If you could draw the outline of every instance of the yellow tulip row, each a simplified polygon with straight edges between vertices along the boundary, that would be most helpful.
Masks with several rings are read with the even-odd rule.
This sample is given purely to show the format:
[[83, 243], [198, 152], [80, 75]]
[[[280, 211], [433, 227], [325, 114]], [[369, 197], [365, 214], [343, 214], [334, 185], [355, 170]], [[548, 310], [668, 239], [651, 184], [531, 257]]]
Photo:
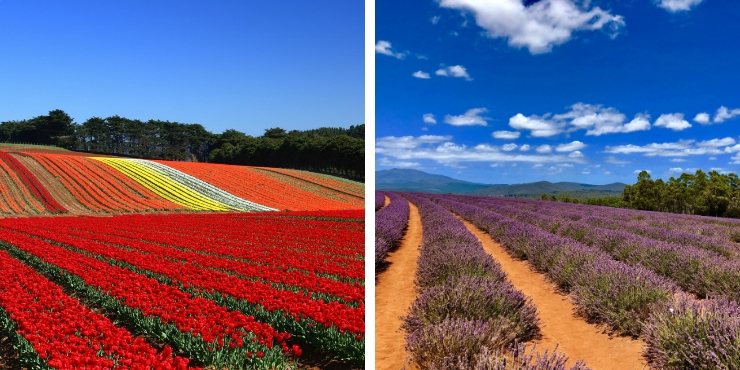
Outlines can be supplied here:
[[195, 210], [214, 211], [226, 211], [233, 210], [229, 206], [206, 197], [160, 174], [149, 169], [145, 166], [125, 159], [97, 157], [91, 157], [107, 164], [121, 172], [155, 193], [172, 202]]

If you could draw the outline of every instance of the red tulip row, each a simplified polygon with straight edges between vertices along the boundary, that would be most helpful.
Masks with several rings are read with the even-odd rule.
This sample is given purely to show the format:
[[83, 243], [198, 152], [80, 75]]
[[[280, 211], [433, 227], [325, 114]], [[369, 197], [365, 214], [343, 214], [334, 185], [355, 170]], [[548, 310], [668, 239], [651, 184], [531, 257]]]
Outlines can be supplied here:
[[[271, 361], [282, 358], [281, 352], [291, 352], [284, 341], [290, 337], [289, 333], [278, 332], [268, 324], [257, 322], [254, 317], [245, 315], [240, 312], [230, 311], [208, 299], [193, 296], [174, 287], [126, 269], [108, 264], [96, 259], [32, 237], [5, 229], [0, 238], [24, 252], [42, 259], [46, 263], [62, 270], [58, 274], [53, 271], [46, 271], [47, 276], [71, 274], [81, 279], [83, 286], [71, 284], [69, 287], [85, 294], [101, 294], [114, 299], [123, 307], [140, 312], [141, 320], [133, 320], [133, 325], [148, 325], [158, 322], [163, 326], [171, 325], [179, 329], [181, 340], [170, 339], [173, 346], [178, 346], [191, 357], [204, 361], [218, 353], [225, 352], [233, 357], [244, 353], [246, 348], [253, 349], [254, 353], [261, 352]], [[189, 333], [191, 341], [195, 340], [196, 344], [183, 345], [182, 333]], [[273, 348], [273, 344], [280, 344], [281, 349]], [[100, 301], [101, 297], [94, 299]]]
[[38, 181], [34, 175], [13, 156], [5, 152], [0, 151], [0, 163], [4, 162], [3, 167], [10, 170], [19, 177], [22, 182], [38, 200], [40, 200], [44, 207], [49, 211], [53, 213], [60, 213], [67, 212], [66, 208], [65, 208], [58, 203]]
[[173, 355], [171, 347], [166, 346], [160, 353], [140, 337], [135, 337], [127, 330], [116, 326], [110, 319], [89, 309], [77, 300], [66, 295], [60, 287], [12, 257], [4, 250], [0, 250], [0, 273], [3, 277], [0, 281], [0, 304], [18, 329], [14, 331], [31, 344], [38, 355], [40, 365], [44, 362], [55, 369], [76, 369], [88, 367], [111, 368], [116, 364], [135, 369], [188, 369], [189, 359]]
[[[73, 229], [54, 219], [40, 220], [22, 220], [9, 227], [25, 233], [46, 238], [110, 258], [127, 261], [131, 259], [138, 260], [144, 252], [148, 260], [156, 264], [171, 264], [174, 260], [198, 271], [205, 269], [217, 270], [216, 275], [232, 272], [251, 280], [302, 288], [308, 293], [316, 292], [338, 297], [348, 302], [359, 302], [364, 300], [364, 288], [358, 284], [352, 285], [327, 278], [307, 275], [297, 271], [284, 271], [267, 265], [253, 264], [212, 256], [208, 256], [136, 240], [137, 235], [141, 235], [141, 232], [127, 234], [132, 238], [103, 235], [90, 231], [103, 229], [110, 221], [98, 218], [77, 219], [84, 231]], [[109, 244], [118, 245], [135, 251], [115, 248], [111, 248]]]
[[71, 228], [87, 229], [96, 232], [182, 248], [191, 251], [246, 260], [284, 270], [301, 270], [316, 276], [333, 275], [344, 281], [348, 278], [358, 281], [364, 281], [364, 260], [360, 258], [364, 253], [364, 223], [352, 222], [338, 222], [289, 219], [275, 216], [271, 213], [245, 214], [169, 215], [132, 215], [101, 219], [97, 228], [83, 228], [78, 220], [54, 220], [56, 222], [69, 224]]

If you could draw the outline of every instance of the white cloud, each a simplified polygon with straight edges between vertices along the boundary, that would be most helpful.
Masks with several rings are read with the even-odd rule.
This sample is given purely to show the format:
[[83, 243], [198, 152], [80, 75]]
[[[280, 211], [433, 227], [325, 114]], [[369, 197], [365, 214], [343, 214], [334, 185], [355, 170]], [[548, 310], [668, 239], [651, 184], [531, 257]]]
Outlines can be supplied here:
[[535, 164], [531, 167], [534, 168], [539, 168], [543, 166], [543, 164], [539, 163]]
[[505, 151], [510, 151], [515, 150], [518, 146], [518, 145], [513, 143], [509, 143], [502, 146], [502, 150]]
[[669, 160], [671, 162], [686, 162], [686, 160], [681, 158], [674, 158]]
[[438, 22], [441, 18], [441, 16], [437, 15], [439, 16], [435, 16], [430, 19], [431, 23], [433, 24], [437, 24]]
[[587, 104], [579, 102], [571, 106], [571, 111], [563, 114], [554, 115], [553, 119], [559, 121], [567, 121], [572, 127], [569, 131], [574, 131], [580, 129], [587, 129], [586, 135], [595, 136], [612, 133], [627, 133], [637, 131], [650, 130], [649, 115], [643, 114], [637, 114], [630, 123], [624, 124], [626, 116], [614, 108], [609, 107], [605, 108], [601, 105], [597, 105]]
[[585, 148], [586, 146], [585, 144], [579, 141], [573, 141], [573, 142], [565, 144], [561, 144], [557, 146], [555, 150], [559, 152], [570, 152], [579, 150]]
[[429, 124], [436, 124], [437, 122], [435, 118], [434, 119], [434, 114], [429, 113], [423, 115], [423, 122]]
[[694, 6], [699, 4], [704, 0], [657, 0], [656, 3], [659, 7], [663, 8], [670, 12], [688, 11]]
[[428, 131], [428, 128], [426, 127], [422, 127], [421, 130], [424, 131]]
[[[724, 146], [734, 144], [734, 139], [728, 137], [723, 139], [715, 139], [703, 141], [698, 143], [693, 140], [680, 140], [676, 142], [668, 143], [653, 143], [641, 146], [629, 144], [628, 145], [606, 146], [605, 153], [626, 154], [642, 154], [649, 157], [657, 156], [660, 157], [683, 157], [695, 155], [716, 155], [740, 152], [740, 143], [733, 146]], [[680, 161], [673, 160], [675, 163]]]
[[[637, 170], [633, 171], [633, 174], [638, 174], [643, 171], [643, 170]], [[650, 170], [644, 170], [645, 171], [649, 174], [652, 174], [652, 171]]]
[[617, 165], [623, 166], [623, 165], [631, 163], [630, 161], [621, 160], [614, 156], [609, 156], [604, 159], [604, 162]]
[[740, 153], [739, 153], [732, 157], [730, 159], [734, 161], [729, 163], [731, 164], [740, 164]]
[[669, 170], [670, 172], [683, 173], [684, 171], [683, 169], [679, 167], [674, 167], [676, 168], [670, 168]]
[[552, 152], [552, 148], [550, 145], [544, 144], [536, 148], [536, 151], [539, 153], [548, 153]]
[[541, 117], [533, 115], [529, 117], [526, 117], [520, 113], [510, 118], [509, 126], [518, 130], [530, 130], [533, 137], [547, 137], [556, 135], [563, 132], [564, 124], [550, 120], [547, 120], [546, 117]]
[[527, 151], [531, 148], [530, 145], [526, 144], [522, 145], [519, 149], [521, 151]]
[[708, 158], [708, 160], [712, 160], [712, 161], [717, 159], [717, 157], [713, 156], [712, 156]]
[[714, 123], [721, 123], [736, 116], [740, 115], [740, 108], [736, 109], [728, 110], [728, 108], [724, 106], [721, 106], [717, 111], [713, 120]]
[[[522, 127], [540, 127], [539, 135], [533, 132], [533, 136], [550, 136], [563, 132], [568, 126], [567, 133], [579, 130], [586, 130], [586, 136], [597, 136], [615, 133], [627, 133], [646, 130], [650, 129], [650, 115], [639, 113], [630, 121], [626, 123], [627, 117], [614, 108], [597, 105], [587, 104], [579, 102], [570, 106], [570, 111], [565, 113], [553, 115], [549, 120], [550, 113], [540, 116], [534, 116], [526, 117], [520, 113], [510, 119], [510, 126], [517, 128]], [[518, 127], [512, 125], [512, 120]]]
[[469, 126], [476, 125], [487, 126], [487, 120], [491, 119], [479, 115], [486, 112], [487, 112], [487, 108], [474, 108], [469, 110], [462, 115], [457, 116], [447, 115], [445, 117], [444, 122], [456, 126]]
[[517, 131], [496, 131], [492, 133], [492, 137], [499, 139], [506, 139], [511, 140], [516, 139], [520, 137], [521, 133]]
[[733, 145], [737, 142], [733, 138], [729, 137], [725, 137], [727, 138], [719, 139], [713, 139], [705, 141], [698, 142], [696, 145], [700, 147], [717, 147]]
[[412, 76], [422, 79], [430, 79], [430, 74], [420, 70], [418, 71], [413, 73]]
[[472, 0], [440, 0], [440, 6], [459, 10], [473, 14], [478, 25], [486, 30], [489, 37], [494, 38], [506, 38], [510, 46], [518, 48], [527, 47], [530, 53], [535, 54], [550, 52], [553, 46], [563, 44], [571, 39], [573, 32], [578, 31], [607, 29], [614, 38], [619, 28], [625, 25], [623, 18], [596, 7], [589, 9], [589, 1], [557, 0], [545, 0], [537, 2], [529, 6], [525, 6], [521, 0], [500, 0], [494, 1]]
[[424, 144], [433, 144], [452, 140], [452, 136], [423, 135], [418, 137], [408, 136], [399, 137], [389, 136], [376, 139], [376, 147], [394, 149], [411, 149], [416, 148]]
[[658, 118], [654, 124], [654, 126], [659, 127], [664, 127], [670, 129], [674, 131], [680, 131], [693, 126], [684, 119], [684, 115], [681, 113], [672, 113], [670, 114], [663, 114]]
[[404, 53], [395, 53], [391, 50], [392, 48], [391, 43], [387, 41], [381, 40], [380, 40], [375, 44], [375, 49], [376, 53], [378, 53], [394, 57], [398, 59], [402, 59], [406, 56], [405, 55]]
[[704, 125], [711, 124], [710, 121], [709, 114], [705, 112], [701, 112], [703, 113], [698, 113], [694, 118], [693, 120], [698, 123]]
[[387, 167], [404, 168], [408, 168], [421, 167], [420, 163], [416, 162], [400, 161], [392, 161], [385, 157], [382, 157], [378, 164], [381, 166]]
[[456, 66], [451, 66], [437, 70], [434, 74], [441, 76], [455, 77], [464, 78], [469, 81], [473, 80], [472, 79], [467, 72], [466, 68], [460, 65], [454, 65]]
[[583, 158], [584, 156], [581, 152], [576, 150], [576, 151], [571, 152], [568, 156], [568, 157], [573, 158]]
[[479, 144], [471, 147], [449, 141], [452, 137], [430, 136], [385, 137], [377, 139], [375, 151], [378, 156], [392, 158], [396, 161], [415, 163], [423, 159], [435, 161], [445, 166], [459, 167], [462, 162], [519, 163], [584, 163], [584, 158], [576, 156], [567, 156], [559, 154], [525, 154], [518, 151], [506, 151], [507, 147], [501, 148], [487, 144]]

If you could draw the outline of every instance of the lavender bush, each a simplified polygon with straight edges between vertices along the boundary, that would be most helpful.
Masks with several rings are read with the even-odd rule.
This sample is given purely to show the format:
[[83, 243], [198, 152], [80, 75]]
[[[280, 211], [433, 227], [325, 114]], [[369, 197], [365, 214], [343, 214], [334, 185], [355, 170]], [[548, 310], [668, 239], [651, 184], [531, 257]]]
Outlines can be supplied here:
[[375, 190], [375, 210], [376, 212], [385, 205], [385, 197], [383, 193], [379, 191]]
[[389, 205], [375, 213], [376, 218], [375, 235], [376, 241], [375, 262], [376, 270], [385, 260], [389, 251], [399, 242], [403, 235], [407, 225], [410, 210], [408, 202], [396, 193], [387, 193], [390, 200]]
[[476, 276], [463, 276], [456, 279], [450, 279], [441, 285], [426, 289], [413, 303], [407, 316], [403, 318], [403, 329], [408, 332], [414, 332], [425, 326], [438, 324], [449, 318], [461, 318], [486, 321], [500, 319], [508, 321], [513, 339], [526, 340], [533, 338], [539, 331], [538, 325], [539, 321], [535, 307], [528, 298], [506, 281], [497, 280]]
[[662, 310], [653, 312], [644, 329], [644, 334], [647, 345], [646, 355], [656, 369], [740, 369], [740, 306], [737, 302], [721, 299], [698, 302], [685, 295], [678, 295], [670, 306]]

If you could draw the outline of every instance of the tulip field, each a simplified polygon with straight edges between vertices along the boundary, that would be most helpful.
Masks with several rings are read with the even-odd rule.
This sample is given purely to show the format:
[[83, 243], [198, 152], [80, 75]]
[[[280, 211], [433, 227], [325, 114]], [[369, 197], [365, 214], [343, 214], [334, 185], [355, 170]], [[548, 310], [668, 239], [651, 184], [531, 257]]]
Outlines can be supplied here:
[[[11, 154], [0, 151], [0, 275], [0, 337], [5, 353], [10, 351], [17, 368], [50, 369], [285, 369], [306, 368], [305, 357], [349, 368], [363, 366], [365, 351], [364, 213], [358, 183], [292, 170], [278, 170], [279, 176], [292, 176], [288, 183], [261, 174], [267, 169], [193, 163], [181, 166], [170, 162], [32, 152]], [[253, 185], [232, 174], [255, 173], [260, 190], [235, 194], [232, 190]], [[229, 190], [219, 185], [231, 181]], [[271, 200], [262, 203], [259, 194]], [[308, 191], [320, 186], [320, 193]]]
[[[376, 226], [382, 227], [381, 212], [390, 209], [396, 198], [398, 203], [414, 203], [421, 217], [423, 238], [415, 281], [418, 294], [403, 320], [403, 329], [407, 335], [406, 348], [413, 362], [422, 368], [475, 368], [500, 361], [506, 351], [522, 352], [519, 345], [533, 339], [539, 328], [538, 307], [527, 300], [506, 278], [499, 265], [462, 226], [458, 217], [476, 226], [501, 245], [510, 256], [526, 262], [534, 272], [542, 275], [573, 303], [575, 314], [583, 320], [601, 326], [616, 335], [626, 336], [642, 342], [642, 357], [651, 369], [732, 369], [740, 367], [740, 350], [737, 344], [740, 337], [740, 224], [737, 220], [639, 211], [553, 202], [504, 198], [385, 192], [393, 201], [377, 212]], [[557, 363], [558, 354], [551, 358], [533, 357], [543, 369], [564, 369], [564, 361], [558, 366], [544, 366], [545, 362]], [[584, 369], [587, 365], [579, 361], [572, 368]], [[378, 229], [376, 235], [387, 233]]]

